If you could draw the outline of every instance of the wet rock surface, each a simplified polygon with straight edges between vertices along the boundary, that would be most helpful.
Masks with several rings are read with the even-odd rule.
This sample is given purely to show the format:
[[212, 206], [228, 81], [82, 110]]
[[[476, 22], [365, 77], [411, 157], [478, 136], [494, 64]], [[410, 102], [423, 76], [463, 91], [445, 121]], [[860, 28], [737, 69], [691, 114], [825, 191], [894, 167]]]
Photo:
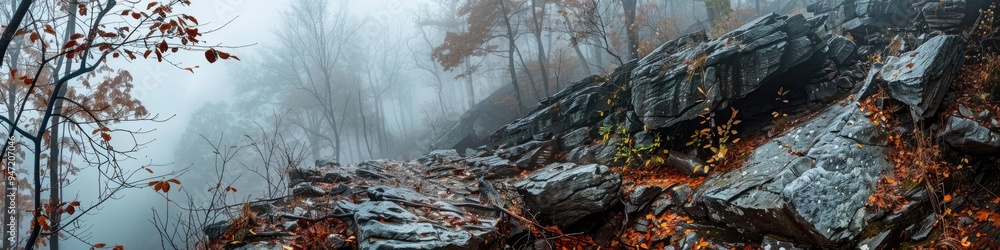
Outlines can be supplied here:
[[[900, 150], [889, 136], [920, 129], [934, 131], [950, 150], [985, 155], [1000, 152], [1000, 128], [990, 110], [947, 107], [954, 77], [966, 59], [963, 38], [953, 35], [972, 8], [972, 1], [834, 0], [809, 4], [808, 13], [786, 16], [769, 13], [713, 40], [701, 31], [672, 39], [642, 58], [625, 63], [607, 75], [587, 77], [540, 101], [538, 106], [512, 122], [486, 132], [468, 120], [461, 127], [485, 142], [465, 148], [435, 150], [413, 161], [376, 160], [352, 164], [325, 163], [313, 168], [295, 168], [288, 170], [289, 192], [295, 199], [277, 200], [256, 214], [286, 232], [308, 231], [308, 222], [334, 220], [338, 245], [365, 249], [550, 249], [570, 243], [616, 248], [690, 249], [694, 248], [835, 249], [890, 249], [935, 237], [936, 210], [986, 205], [986, 201], [943, 198], [919, 183], [905, 183], [897, 209], [872, 208], [870, 199], [887, 180], [897, 177], [891, 157]], [[685, 145], [689, 131], [721, 131], [728, 112], [737, 109], [744, 124], [731, 136], [752, 141], [753, 148], [741, 151], [724, 147], [738, 144], [732, 140], [700, 146]], [[870, 63], [870, 54], [890, 46], [889, 28], [911, 32], [925, 25], [935, 33], [894, 34], [900, 43], [897, 55]], [[216, 239], [225, 238], [230, 225], [224, 221], [205, 228], [204, 234]], [[923, 126], [888, 124], [883, 116], [910, 112], [909, 123], [926, 122]], [[964, 164], [986, 166], [997, 160], [983, 155]], [[1000, 183], [985, 175], [975, 177], [978, 183]], [[468, 141], [451, 133], [448, 145]], [[967, 217], [958, 224], [969, 225], [982, 221]], [[284, 235], [275, 238], [285, 243], [295, 236]], [[881, 113], [873, 112], [869, 106], [888, 109]], [[717, 162], [719, 154], [733, 161]], [[635, 169], [644, 163], [654, 167]]]
[[708, 180], [697, 191], [696, 195], [708, 210], [708, 217], [731, 226], [762, 234], [786, 231], [792, 227], [799, 233], [785, 236], [816, 245], [836, 245], [852, 238], [864, 227], [864, 208], [873, 185], [890, 166], [884, 159], [886, 141], [883, 134], [853, 105], [834, 105], [780, 137], [757, 148], [742, 168]]
[[886, 84], [889, 95], [911, 107], [912, 115], [919, 120], [932, 117], [939, 108], [957, 71], [965, 60], [962, 40], [957, 36], [947, 35], [933, 37], [915, 50], [903, 53], [901, 57], [890, 57], [882, 68], [879, 75]]
[[621, 179], [619, 174], [602, 165], [592, 164], [579, 166], [572, 163], [558, 163], [549, 166], [538, 171], [524, 180], [515, 184], [517, 191], [523, 195], [527, 208], [534, 212], [539, 213], [543, 220], [559, 226], [568, 226], [589, 215], [609, 209], [619, 198]]
[[965, 151], [975, 153], [993, 153], [1000, 152], [1000, 132], [990, 129], [971, 119], [955, 116], [950, 116], [948, 120], [945, 128], [939, 136], [951, 145]]

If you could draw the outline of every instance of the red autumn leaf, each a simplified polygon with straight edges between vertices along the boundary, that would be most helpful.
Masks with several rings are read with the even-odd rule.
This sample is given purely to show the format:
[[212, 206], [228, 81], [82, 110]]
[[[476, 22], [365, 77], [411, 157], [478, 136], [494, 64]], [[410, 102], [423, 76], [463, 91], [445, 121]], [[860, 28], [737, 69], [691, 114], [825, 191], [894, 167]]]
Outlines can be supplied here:
[[158, 181], [153, 181], [149, 183], [148, 186], [154, 186], [158, 183], [160, 182]]
[[102, 133], [101, 135], [103, 140], [106, 141], [110, 141], [111, 139], [111, 138], [110, 134], [106, 133]]
[[149, 55], [152, 53], [152, 50], [148, 50], [144, 53], [143, 57], [147, 59], [148, 59]]
[[80, 205], [79, 201], [74, 201], [70, 203], [70, 206], [80, 206]]
[[54, 35], [56, 35], [56, 32], [51, 25], [46, 25], [44, 29], [44, 32]]
[[120, 15], [125, 16], [129, 14], [130, 12], [130, 10], [123, 10]]
[[133, 18], [138, 20], [139, 19], [143, 16], [141, 14], [137, 12], [134, 12], [131, 14]]
[[192, 16], [184, 15], [184, 19], [185, 18], [193, 22], [197, 25], [199, 24], [198, 20], [194, 17]]
[[152, 170], [149, 168], [144, 168], [147, 172], [152, 173], [150, 174], [154, 173], [153, 170]]
[[49, 224], [48, 226], [48, 223], [47, 216], [42, 215], [42, 216], [37, 217], [36, 222], [40, 225], [42, 230], [46, 231], [50, 231], [51, 229]]
[[175, 179], [169, 179], [168, 182], [172, 182], [176, 184], [181, 184], [181, 182], [179, 180]]
[[114, 250], [124, 250], [124, 247], [120, 245], [116, 245], [113, 249]]
[[205, 55], [208, 62], [213, 63], [217, 61], [218, 57], [218, 56], [215, 50], [213, 49], [208, 49], [210, 50], [206, 50]]
[[75, 212], [75, 208], [74, 206], [70, 206], [65, 209], [66, 213], [71, 214], [69, 215], [73, 215]]
[[39, 34], [35, 32], [32, 32], [29, 36], [29, 40], [32, 42], [34, 42], [40, 39], [41, 38]]
[[76, 33], [70, 36], [70, 40], [74, 40], [84, 37], [84, 35], [79, 33]]
[[220, 51], [218, 51], [218, 54], [220, 58], [224, 60], [229, 59], [231, 55], [228, 53]]
[[147, 10], [152, 9], [152, 7], [153, 7], [158, 3], [156, 2], [150, 2], [147, 7]]
[[93, 247], [98, 248], [103, 248], [107, 245], [104, 243], [99, 243], [94, 245], [93, 246]]
[[168, 49], [168, 45], [166, 41], [164, 40], [162, 40], [158, 47], [159, 51], [164, 52]]
[[84, 16], [86, 16], [87, 12], [86, 4], [79, 4], [78, 7], [79, 11], [79, 15]]

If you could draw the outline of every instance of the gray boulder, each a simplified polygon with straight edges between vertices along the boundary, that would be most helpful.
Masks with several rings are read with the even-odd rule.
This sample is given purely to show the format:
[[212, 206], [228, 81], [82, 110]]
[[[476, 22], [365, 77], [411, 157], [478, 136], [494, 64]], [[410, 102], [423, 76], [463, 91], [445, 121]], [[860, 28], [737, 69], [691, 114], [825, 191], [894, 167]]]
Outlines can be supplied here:
[[921, 9], [924, 19], [924, 21], [930, 29], [946, 32], [957, 32], [966, 14], [966, 0], [941, 0], [939, 1], [932, 1], [925, 4]]
[[326, 191], [309, 183], [298, 183], [292, 190], [292, 194], [297, 196], [314, 197], [318, 197], [326, 195]]
[[223, 221], [219, 221], [208, 225], [203, 229], [203, 231], [210, 241], [214, 241], [222, 237], [229, 229], [233, 224], [227, 220]]
[[555, 163], [541, 169], [524, 180], [515, 184], [517, 190], [524, 198], [525, 206], [533, 212], [538, 213], [542, 220], [558, 226], [567, 226], [589, 215], [607, 210], [619, 200], [620, 195], [621, 177], [617, 172], [613, 172], [607, 166], [592, 164], [579, 166], [572, 163]]
[[431, 165], [443, 163], [453, 162], [461, 159], [462, 158], [455, 149], [448, 149], [446, 150], [435, 150], [420, 158], [418, 160], [421, 164], [426, 165]]
[[857, 45], [852, 41], [842, 36], [836, 35], [829, 40], [827, 44], [827, 53], [829, 57], [832, 61], [838, 65], [844, 65], [851, 61], [856, 60], [856, 53]]
[[855, 105], [840, 106], [835, 104], [781, 136], [757, 148], [742, 168], [708, 179], [696, 192], [694, 199], [704, 206], [710, 219], [757, 234], [781, 234], [812, 245], [834, 247], [851, 240], [860, 233], [865, 224], [865, 207], [868, 197], [878, 180], [890, 165], [885, 159], [886, 133], [870, 122]]
[[958, 36], [950, 35], [943, 35], [932, 38], [915, 50], [904, 53], [899, 57], [890, 57], [882, 68], [879, 75], [881, 79], [887, 86], [887, 92], [893, 98], [909, 106], [914, 119], [919, 120], [931, 117], [935, 114], [944, 98], [954, 76], [961, 66], [965, 59], [962, 39]]
[[944, 129], [939, 136], [951, 145], [964, 151], [974, 153], [986, 154], [1000, 152], [1000, 133], [991, 130], [981, 125], [977, 122], [973, 120], [956, 116], [950, 116]]
[[496, 156], [487, 156], [485, 157], [475, 158], [468, 160], [468, 162], [472, 168], [472, 173], [477, 176], [482, 176], [488, 179], [501, 178], [512, 176], [518, 174], [521, 170], [512, 161]]

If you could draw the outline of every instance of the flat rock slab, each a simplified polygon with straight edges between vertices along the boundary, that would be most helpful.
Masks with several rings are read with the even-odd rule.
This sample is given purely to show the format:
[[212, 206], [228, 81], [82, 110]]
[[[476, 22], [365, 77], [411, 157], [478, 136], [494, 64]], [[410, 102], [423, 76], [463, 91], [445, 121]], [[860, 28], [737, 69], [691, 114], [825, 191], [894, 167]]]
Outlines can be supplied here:
[[554, 163], [534, 173], [524, 180], [515, 184], [516, 189], [523, 197], [527, 208], [540, 215], [541, 219], [558, 226], [568, 226], [589, 215], [606, 210], [619, 201], [620, 194], [621, 178], [620, 174], [612, 171], [606, 166], [594, 164], [584, 165], [578, 165], [571, 163]]
[[460, 225], [449, 225], [444, 223], [424, 221], [417, 216], [393, 202], [379, 201], [371, 201], [360, 204], [354, 218], [357, 228], [358, 245], [360, 249], [468, 249], [482, 249], [489, 244], [488, 236], [496, 225], [496, 220], [483, 220]]

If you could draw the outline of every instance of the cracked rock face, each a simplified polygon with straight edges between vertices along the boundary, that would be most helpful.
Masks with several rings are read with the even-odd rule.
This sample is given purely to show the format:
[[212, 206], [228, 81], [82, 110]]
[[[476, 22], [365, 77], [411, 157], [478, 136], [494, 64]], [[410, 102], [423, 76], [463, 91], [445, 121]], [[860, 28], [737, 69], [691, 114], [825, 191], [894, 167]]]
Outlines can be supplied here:
[[353, 218], [357, 226], [357, 235], [360, 249], [478, 249], [488, 242], [487, 237], [496, 225], [496, 221], [490, 220], [484, 220], [477, 223], [471, 223], [461, 226], [451, 226], [423, 221], [417, 216], [393, 202], [381, 201], [370, 201], [358, 205], [358, 210]]
[[880, 77], [887, 85], [888, 95], [908, 105], [911, 109], [914, 118], [918, 120], [931, 117], [936, 113], [947, 92], [952, 80], [960, 68], [965, 59], [962, 39], [958, 36], [952, 35], [943, 35], [932, 38], [913, 51], [903, 53], [900, 57], [890, 57], [881, 70]]
[[557, 226], [568, 226], [589, 215], [599, 212], [605, 211], [617, 202], [620, 196], [621, 176], [607, 167], [602, 165], [592, 164], [579, 166], [572, 163], [554, 163], [538, 171], [526, 179], [516, 184], [517, 191], [523, 195], [526, 207], [532, 211], [540, 214], [543, 220], [546, 220]]
[[669, 127], [682, 121], [690, 120], [705, 109], [719, 110], [727, 107], [726, 102], [743, 98], [760, 87], [771, 78], [807, 60], [825, 45], [815, 34], [815, 30], [823, 23], [825, 17], [807, 19], [801, 15], [785, 16], [772, 14], [763, 16], [717, 39], [708, 40], [704, 33], [698, 33], [673, 40], [664, 44], [638, 62], [638, 66], [632, 71], [631, 94], [635, 113], [649, 129], [655, 129]]
[[884, 133], [867, 119], [855, 105], [840, 106], [835, 104], [783, 135], [757, 148], [743, 167], [708, 180], [696, 191], [696, 197], [706, 208], [710, 219], [755, 233], [771, 233], [786, 232], [797, 240], [820, 246], [834, 246], [850, 240], [858, 234], [865, 225], [865, 204], [880, 176], [890, 165], [884, 158], [886, 142]]

